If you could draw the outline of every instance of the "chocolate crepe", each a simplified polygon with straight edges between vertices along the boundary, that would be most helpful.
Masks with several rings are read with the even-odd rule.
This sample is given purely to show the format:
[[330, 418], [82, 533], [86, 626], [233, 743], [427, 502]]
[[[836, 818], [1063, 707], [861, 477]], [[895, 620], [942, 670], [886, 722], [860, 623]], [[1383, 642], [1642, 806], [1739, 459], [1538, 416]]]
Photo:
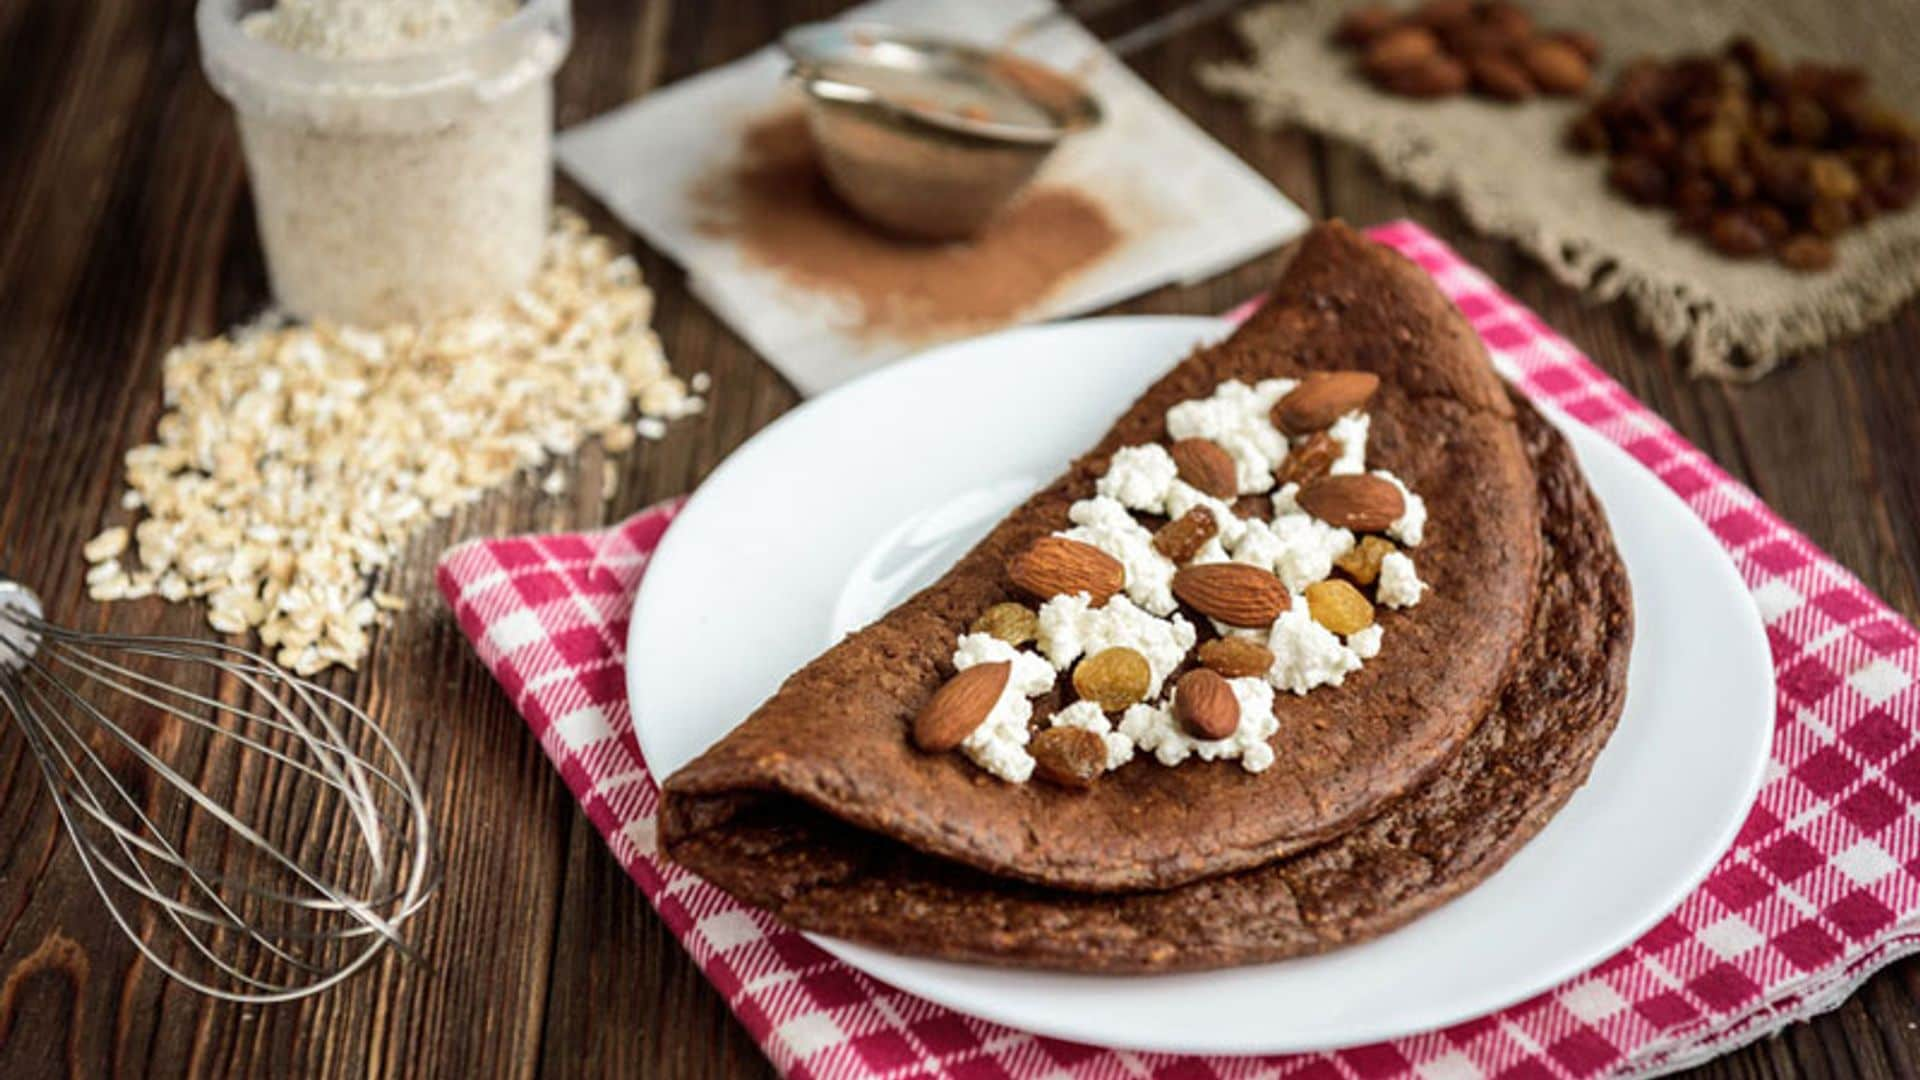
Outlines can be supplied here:
[[1533, 582], [1539, 595], [1521, 654], [1487, 715], [1457, 752], [1411, 793], [1372, 819], [1319, 847], [1251, 869], [1159, 891], [1097, 895], [1071, 892], [993, 876], [868, 833], [818, 810], [763, 800], [715, 828], [677, 834], [670, 847], [674, 859], [799, 928], [937, 958], [1082, 971], [1129, 972], [1203, 969], [1320, 952], [1389, 931], [1484, 880], [1541, 829], [1583, 780], [1617, 720], [1623, 700], [1632, 624], [1628, 582], [1605, 521], [1564, 440], [1526, 405], [1516, 403], [1537, 475], [1545, 556]]
[[[1082, 891], [1163, 888], [1263, 863], [1337, 835], [1399, 797], [1457, 749], [1495, 698], [1528, 631], [1541, 552], [1536, 481], [1508, 398], [1471, 328], [1415, 265], [1335, 222], [1311, 232], [1264, 309], [1223, 343], [1195, 352], [1147, 391], [1090, 453], [1013, 513], [939, 581], [803, 668], [735, 731], [668, 780], [662, 826], [667, 847], [770, 799], [806, 804], [869, 831], [997, 875]], [[1296, 376], [1315, 369], [1359, 369], [1379, 373], [1383, 384], [1370, 406], [1369, 465], [1392, 470], [1425, 498], [1430, 516], [1418, 563], [1431, 590], [1417, 610], [1381, 612], [1389, 652], [1336, 687], [1281, 700], [1277, 764], [1255, 775], [1230, 762], [1190, 762], [1174, 769], [1138, 759], [1082, 794], [1043, 784], [1006, 785], [959, 756], [921, 754], [903, 735], [912, 718], [952, 672], [954, 639], [989, 605], [1016, 595], [1005, 568], [1008, 558], [1042, 535], [1067, 527], [1070, 504], [1091, 494], [1114, 449], [1164, 439], [1167, 407], [1210, 394], [1222, 380]]]
[[[1480, 880], [1534, 833], [1581, 780], [1619, 711], [1630, 622], [1626, 584], [1604, 522], [1563, 443], [1497, 380], [1473, 331], [1417, 267], [1335, 222], [1311, 233], [1265, 307], [1224, 343], [1195, 352], [1147, 391], [1091, 453], [1013, 513], [939, 581], [802, 669], [733, 733], [666, 781], [660, 826], [664, 851], [733, 893], [808, 929], [932, 955], [1086, 970], [1136, 970], [1207, 966], [1308, 952], [1382, 931]], [[1066, 526], [1070, 503], [1088, 496], [1116, 448], [1165, 438], [1164, 411], [1231, 378], [1251, 382], [1320, 369], [1359, 369], [1378, 373], [1368, 465], [1392, 470], [1426, 499], [1430, 521], [1417, 559], [1431, 590], [1416, 610], [1378, 612], [1388, 646], [1341, 686], [1276, 697], [1275, 766], [1255, 775], [1228, 761], [1164, 766], [1143, 754], [1081, 793], [1042, 783], [1004, 784], [956, 754], [921, 754], [905, 735], [916, 713], [949, 676], [954, 639], [988, 606], [1015, 595], [1004, 565], [1035, 538]], [[1035, 703], [1039, 716], [1065, 703], [1058, 692]]]

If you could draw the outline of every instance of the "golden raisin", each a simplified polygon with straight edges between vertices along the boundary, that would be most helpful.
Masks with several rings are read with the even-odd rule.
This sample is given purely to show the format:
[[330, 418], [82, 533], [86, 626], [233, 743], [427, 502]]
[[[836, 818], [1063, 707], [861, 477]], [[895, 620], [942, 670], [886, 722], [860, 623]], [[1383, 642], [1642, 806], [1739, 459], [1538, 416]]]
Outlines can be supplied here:
[[1259, 641], [1246, 636], [1227, 636], [1208, 641], [1199, 647], [1198, 659], [1203, 666], [1227, 678], [1262, 676], [1272, 668], [1275, 659], [1271, 649]]
[[1145, 657], [1133, 649], [1117, 646], [1102, 650], [1081, 660], [1074, 670], [1072, 678], [1074, 689], [1081, 699], [1095, 702], [1106, 712], [1117, 712], [1146, 699], [1153, 675]]
[[1035, 761], [1035, 771], [1041, 778], [1064, 787], [1085, 791], [1104, 772], [1106, 763], [1106, 748], [1104, 740], [1098, 735], [1083, 728], [1068, 726], [1059, 726], [1046, 729], [1035, 735], [1028, 749]]
[[983, 632], [1016, 647], [1036, 639], [1038, 631], [1038, 616], [1033, 610], [1018, 602], [1003, 602], [991, 606], [974, 621], [969, 629], [973, 632]]
[[1338, 579], [1327, 579], [1308, 586], [1304, 595], [1313, 619], [1331, 632], [1344, 636], [1369, 627], [1374, 621], [1374, 607], [1352, 583]]
[[1377, 580], [1381, 564], [1385, 557], [1398, 549], [1391, 541], [1376, 535], [1365, 535], [1353, 548], [1335, 560], [1335, 566], [1361, 585], [1371, 585]]

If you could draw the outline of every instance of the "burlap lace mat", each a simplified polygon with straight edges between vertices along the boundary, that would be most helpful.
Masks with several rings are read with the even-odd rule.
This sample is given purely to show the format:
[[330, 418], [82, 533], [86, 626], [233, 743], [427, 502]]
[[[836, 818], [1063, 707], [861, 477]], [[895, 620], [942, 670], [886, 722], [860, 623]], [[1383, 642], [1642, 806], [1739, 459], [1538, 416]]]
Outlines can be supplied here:
[[[1793, 354], [1813, 349], [1883, 318], [1920, 289], [1920, 208], [1878, 218], [1841, 239], [1835, 268], [1808, 276], [1766, 260], [1733, 261], [1720, 257], [1696, 238], [1675, 233], [1670, 213], [1634, 207], [1605, 188], [1603, 159], [1563, 150], [1563, 130], [1580, 105], [1561, 98], [1510, 106], [1465, 96], [1433, 103], [1380, 94], [1353, 71], [1353, 54], [1329, 43], [1330, 28], [1351, 0], [1296, 0], [1249, 10], [1236, 24], [1251, 50], [1250, 60], [1207, 65], [1198, 73], [1204, 86], [1246, 100], [1257, 123], [1270, 127], [1295, 122], [1361, 146], [1389, 175], [1428, 195], [1451, 194], [1477, 228], [1511, 239], [1545, 263], [1560, 279], [1605, 300], [1623, 296], [1661, 342], [1686, 349], [1694, 373], [1730, 379], [1758, 379]], [[1607, 44], [1597, 86], [1609, 83], [1616, 67], [1634, 56], [1716, 48], [1735, 32], [1747, 32], [1786, 59], [1857, 63], [1870, 72], [1877, 97], [1920, 117], [1920, 68], [1909, 53], [1920, 36], [1920, 4], [1909, 0], [1855, 0], [1842, 6], [1789, 0], [1622, 0], [1601, 4], [1573, 0], [1533, 0], [1528, 5], [1543, 26], [1591, 29]]]

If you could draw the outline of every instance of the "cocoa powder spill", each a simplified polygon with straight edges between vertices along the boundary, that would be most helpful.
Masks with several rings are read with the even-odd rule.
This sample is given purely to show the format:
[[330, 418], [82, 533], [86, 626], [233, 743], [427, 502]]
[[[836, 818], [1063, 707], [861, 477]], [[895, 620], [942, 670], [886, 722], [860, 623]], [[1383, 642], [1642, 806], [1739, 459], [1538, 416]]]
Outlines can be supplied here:
[[804, 116], [797, 110], [774, 114], [748, 126], [735, 161], [704, 183], [696, 196], [707, 212], [700, 224], [704, 232], [733, 239], [748, 259], [778, 274], [794, 287], [851, 301], [856, 306], [860, 334], [918, 341], [954, 331], [1007, 324], [1116, 247], [1121, 235], [1098, 202], [1064, 185], [1035, 187], [997, 217], [977, 236], [962, 243], [930, 245], [896, 239], [865, 223], [830, 190], [820, 172]]

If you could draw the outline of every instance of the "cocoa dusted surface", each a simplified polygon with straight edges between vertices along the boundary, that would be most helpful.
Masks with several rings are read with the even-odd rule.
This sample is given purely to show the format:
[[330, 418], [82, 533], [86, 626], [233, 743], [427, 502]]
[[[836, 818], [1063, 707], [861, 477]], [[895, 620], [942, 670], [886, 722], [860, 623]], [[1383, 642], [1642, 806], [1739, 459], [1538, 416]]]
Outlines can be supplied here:
[[698, 833], [675, 846], [675, 859], [742, 898], [803, 929], [924, 956], [1008, 965], [1109, 973], [1201, 969], [1315, 953], [1377, 936], [1409, 921], [1484, 880], [1539, 831], [1586, 778], [1623, 705], [1632, 627], [1629, 585], [1605, 520], [1564, 439], [1524, 404], [1519, 415], [1538, 478], [1544, 558], [1535, 582], [1539, 597], [1519, 660], [1486, 718], [1455, 754], [1408, 796], [1332, 842], [1263, 866], [1158, 892], [1091, 895], [1008, 881], [887, 841], [820, 812], [762, 803], [721, 829]]
[[[1472, 330], [1417, 266], [1336, 222], [1313, 230], [1263, 310], [1225, 342], [1196, 352], [1148, 390], [1093, 451], [1012, 514], [940, 581], [803, 668], [738, 728], [666, 782], [660, 836], [671, 856], [702, 831], [725, 827], [767, 800], [805, 803], [868, 830], [998, 875], [1087, 892], [1166, 887], [1258, 865], [1337, 835], [1404, 793], [1454, 752], [1493, 703], [1526, 636], [1541, 550], [1535, 479], [1507, 397]], [[1235, 377], [1249, 382], [1318, 369], [1361, 369], [1379, 373], [1383, 383], [1371, 406], [1370, 467], [1392, 469], [1427, 500], [1427, 542], [1414, 553], [1430, 591], [1418, 609], [1380, 612], [1386, 650], [1342, 686], [1277, 697], [1279, 761], [1265, 772], [1251, 775], [1234, 762], [1190, 762], [1168, 769], [1144, 755], [1080, 793], [1042, 783], [1004, 784], [957, 753], [930, 755], [914, 750], [906, 734], [915, 714], [952, 672], [954, 639], [988, 606], [1014, 595], [1004, 564], [1034, 539], [1066, 526], [1069, 504], [1089, 494], [1115, 448], [1165, 438], [1165, 409]], [[1039, 702], [1040, 713], [1064, 703], [1058, 695]]]

